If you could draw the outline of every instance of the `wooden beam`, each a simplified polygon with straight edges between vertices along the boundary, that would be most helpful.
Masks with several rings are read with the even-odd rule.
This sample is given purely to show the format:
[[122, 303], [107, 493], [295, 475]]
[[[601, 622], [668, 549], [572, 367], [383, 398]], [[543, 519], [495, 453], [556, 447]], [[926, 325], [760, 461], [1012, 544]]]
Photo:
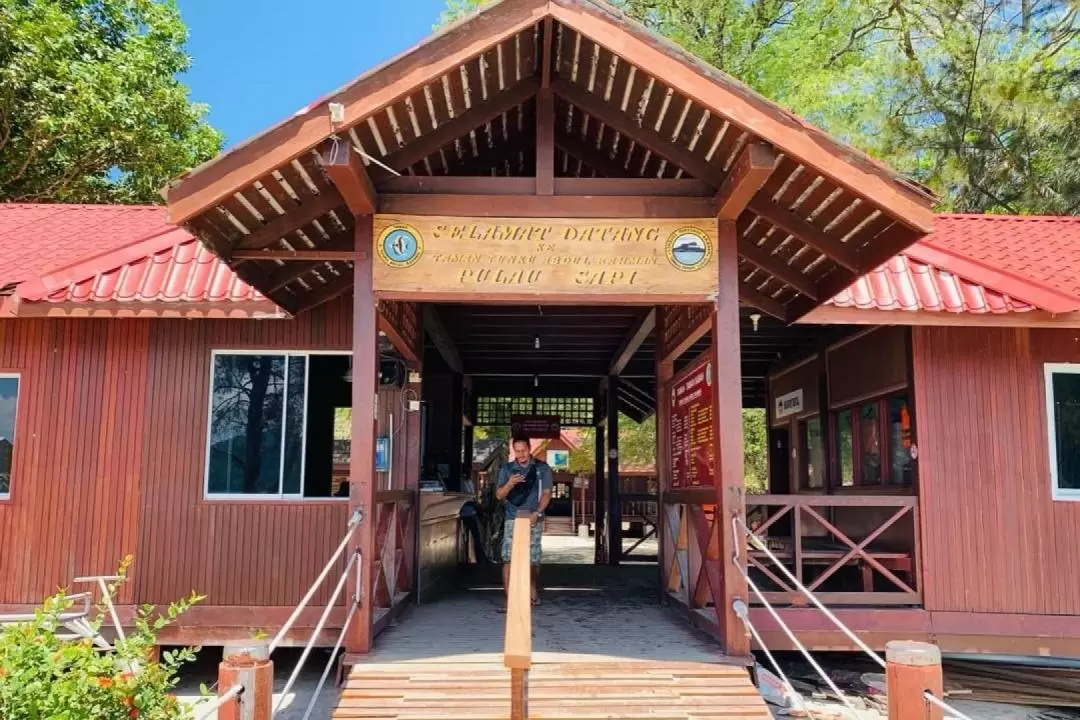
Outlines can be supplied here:
[[281, 249], [279, 250], [238, 250], [232, 254], [231, 259], [236, 260], [259, 261], [281, 261], [350, 262], [355, 259], [355, 253], [347, 250], [312, 249], [290, 250]]
[[763, 248], [744, 238], [739, 241], [738, 248], [738, 254], [751, 264], [794, 288], [811, 299], [817, 300], [817, 288], [814, 281], [795, 268], [785, 262], [782, 258], [767, 251]]
[[417, 163], [458, 139], [514, 108], [522, 105], [537, 93], [540, 81], [534, 76], [529, 76], [509, 88], [490, 97], [487, 102], [478, 103], [460, 115], [446, 122], [384, 158], [383, 162], [391, 168], [401, 171]]
[[550, 87], [553, 59], [552, 47], [554, 34], [553, 20], [550, 15], [544, 18], [542, 29], [542, 37], [541, 42], [542, 46], [541, 59], [541, 87], [545, 89]]
[[488, 175], [474, 176], [417, 176], [390, 177], [379, 182], [380, 200], [387, 196], [417, 195], [422, 194], [452, 196], [456, 195], [469, 196], [500, 195], [535, 195], [535, 178], [521, 177], [496, 177]]
[[703, 180], [718, 189], [722, 184], [724, 179], [723, 169], [711, 164], [695, 153], [671, 142], [651, 127], [639, 125], [634, 119], [576, 83], [557, 77], [552, 80], [552, 88], [556, 94], [579, 109], [634, 141], [646, 147], [696, 178]]
[[610, 178], [624, 178], [629, 172], [615, 160], [596, 148], [585, 143], [580, 137], [576, 137], [564, 132], [558, 132], [555, 138], [555, 145], [565, 152], [601, 174]]
[[[313, 259], [309, 261], [289, 262], [278, 268], [267, 276], [264, 284], [259, 286], [261, 291], [268, 294], [276, 292], [306, 273], [326, 263], [327, 259]], [[354, 245], [354, 239], [351, 233], [346, 233], [332, 239], [323, 247], [313, 252], [322, 252], [331, 251], [336, 253]], [[355, 259], [355, 250], [348, 260]]]
[[928, 232], [932, 229], [934, 198], [875, 161], [835, 140], [822, 131], [794, 118], [790, 113], [692, 55], [658, 39], [647, 31], [598, 4], [582, 0], [550, 0], [548, 11], [556, 21], [575, 30], [583, 36], [633, 62], [638, 69], [658, 78], [667, 78], [677, 91], [739, 129], [747, 129], [768, 142], [781, 153], [794, 158], [859, 196], [864, 198], [913, 228]]
[[543, 88], [538, 91], [536, 106], [536, 168], [535, 172], [536, 182], [536, 194], [549, 196], [554, 194], [555, 158], [555, 106], [553, 94], [550, 88]]
[[653, 331], [656, 325], [656, 308], [651, 308], [646, 312], [626, 336], [619, 350], [614, 357], [610, 366], [609, 375], [614, 376], [620, 375], [626, 367], [630, 360]]
[[409, 368], [416, 369], [420, 367], [422, 362], [416, 351], [395, 326], [390, 321], [387, 317], [380, 312], [377, 319], [377, 327], [390, 341], [393, 346], [401, 354]]
[[297, 313], [310, 310], [338, 297], [353, 288], [353, 279], [352, 274], [346, 270], [344, 273], [302, 296], [297, 308]]
[[661, 196], [684, 197], [713, 197], [714, 190], [703, 181], [691, 179], [615, 177], [611, 178], [555, 178], [555, 195], [605, 196]]
[[739, 297], [744, 303], [764, 312], [773, 317], [782, 321], [787, 322], [787, 312], [785, 306], [775, 299], [766, 295], [744, 283], [740, 282], [739, 287]]
[[431, 305], [425, 304], [423, 310], [423, 328], [431, 338], [436, 348], [452, 371], [459, 374], [463, 372], [463, 366], [461, 358], [449, 334], [441, 320], [436, 309]]
[[306, 198], [297, 209], [273, 219], [241, 239], [236, 249], [249, 250], [260, 250], [274, 245], [284, 237], [343, 205], [344, 200], [336, 189], [328, 189], [315, 198]]
[[337, 188], [345, 202], [354, 215], [366, 215], [374, 212], [376, 205], [376, 192], [360, 157], [348, 139], [339, 139], [335, 137], [323, 143], [319, 155], [320, 162], [331, 181]]
[[667, 349], [663, 357], [659, 358], [659, 363], [672, 363], [685, 353], [711, 330], [713, 321], [711, 315], [706, 315], [703, 319], [682, 338], [674, 347]]
[[[691, 179], [614, 177], [610, 178], [567, 178], [557, 177], [554, 181], [555, 196], [615, 196], [712, 198], [716, 192], [703, 181]], [[490, 175], [468, 176], [417, 176], [386, 177], [375, 184], [378, 190], [383, 195], [422, 194], [461, 195], [534, 195], [536, 186], [535, 179], [530, 177], [495, 177]], [[708, 218], [712, 212], [712, 201], [700, 204], [701, 208], [710, 207]]]
[[166, 191], [171, 222], [180, 223], [238, 191], [257, 178], [268, 174], [315, 146], [330, 134], [329, 103], [339, 103], [345, 107], [345, 128], [356, 124], [380, 110], [407, 97], [509, 38], [536, 25], [547, 13], [549, 0], [513, 0], [488, 9], [483, 15], [453, 27], [375, 70], [363, 74], [339, 92], [311, 105], [279, 125], [194, 171]]
[[[713, 216], [715, 206], [711, 198], [695, 198], [652, 196], [591, 197], [587, 196], [485, 195], [410, 195], [381, 193], [379, 199], [379, 213], [427, 215], [457, 215], [483, 217], [606, 218], [696, 218]], [[509, 178], [491, 178], [503, 182]]]
[[767, 146], [758, 142], [750, 142], [745, 146], [737, 159], [730, 169], [716, 196], [718, 218], [722, 220], [736, 220], [746, 207], [752, 198], [761, 188], [775, 169], [778, 159], [775, 153]]
[[767, 198], [755, 197], [749, 201], [748, 209], [765, 219], [772, 224], [828, 257], [843, 267], [856, 273], [860, 272], [857, 253], [823, 231], [792, 212], [782, 208]]

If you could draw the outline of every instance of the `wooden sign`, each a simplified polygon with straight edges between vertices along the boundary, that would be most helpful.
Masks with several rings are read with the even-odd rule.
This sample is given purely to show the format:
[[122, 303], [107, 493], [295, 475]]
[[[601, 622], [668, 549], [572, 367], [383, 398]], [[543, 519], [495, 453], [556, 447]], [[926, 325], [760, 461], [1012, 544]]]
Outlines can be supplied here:
[[694, 363], [674, 378], [671, 387], [670, 443], [672, 464], [671, 473], [671, 489], [713, 486], [716, 474], [716, 432], [714, 408], [715, 397], [712, 362], [707, 356]]
[[511, 437], [526, 437], [530, 439], [554, 439], [559, 437], [561, 432], [560, 416], [513, 415], [511, 419]]
[[642, 219], [638, 220], [556, 219], [515, 219], [376, 215], [374, 219], [374, 290], [417, 293], [548, 294], [659, 294], [704, 299], [714, 296], [718, 281], [715, 250], [717, 239], [715, 219]]
[[803, 412], [803, 390], [800, 388], [775, 398], [774, 418], [778, 420]]

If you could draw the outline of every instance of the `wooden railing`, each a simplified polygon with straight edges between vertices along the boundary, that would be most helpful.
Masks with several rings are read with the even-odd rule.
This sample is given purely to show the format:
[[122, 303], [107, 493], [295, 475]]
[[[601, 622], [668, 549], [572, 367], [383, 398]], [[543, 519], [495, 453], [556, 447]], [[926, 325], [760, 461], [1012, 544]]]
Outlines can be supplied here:
[[372, 622], [372, 637], [376, 636], [391, 623], [398, 614], [407, 606], [413, 591], [413, 565], [415, 554], [415, 533], [417, 492], [413, 490], [381, 490], [376, 492], [374, 517], [370, 520], [375, 524], [375, 551], [371, 566], [370, 589], [373, 603]]
[[[922, 600], [919, 567], [918, 501], [914, 496], [790, 495], [751, 495], [746, 498], [747, 526], [802, 584], [827, 605], [920, 605]], [[808, 602], [763, 550], [750, 547], [748, 554], [749, 571], [759, 578], [766, 597], [770, 603], [800, 605]]]
[[507, 595], [507, 615], [504, 650], [504, 665], [511, 671], [511, 720], [525, 720], [528, 716], [528, 675], [532, 659], [531, 596], [531, 561], [530, 554], [531, 522], [527, 514], [520, 514], [514, 521]]

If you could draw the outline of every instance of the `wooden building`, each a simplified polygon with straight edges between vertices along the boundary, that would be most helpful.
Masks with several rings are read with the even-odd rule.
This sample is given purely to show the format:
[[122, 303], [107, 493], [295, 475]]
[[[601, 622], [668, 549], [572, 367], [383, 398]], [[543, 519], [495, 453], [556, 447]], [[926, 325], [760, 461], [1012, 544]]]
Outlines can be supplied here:
[[[947, 649], [1080, 655], [1080, 562], [1071, 543], [1080, 523], [1075, 371], [1080, 365], [1080, 223], [1070, 219], [934, 217], [931, 194], [642, 29], [599, 0], [506, 0], [438, 35], [182, 178], [167, 189], [167, 208], [0, 205], [0, 443], [0, 611], [23, 609], [76, 575], [109, 571], [128, 552], [137, 560], [121, 604], [166, 603], [194, 589], [209, 596], [168, 639], [210, 644], [283, 623], [360, 511], [352, 549], [359, 552], [363, 599], [347, 634], [350, 653], [365, 653], [398, 613], [454, 570], [459, 482], [472, 454], [471, 428], [529, 414], [597, 428], [597, 559], [618, 564], [622, 547], [617, 425], [620, 411], [657, 412], [660, 527], [659, 597], [710, 633], [731, 658], [746, 658], [750, 645], [732, 602], [755, 602], [740, 566], [814, 647], [850, 647], [739, 532], [744, 519], [782, 561], [875, 646], [894, 638], [931, 639]], [[741, 410], [769, 408], [771, 495], [744, 494]], [[763, 609], [750, 611], [773, 647], [787, 644]], [[448, 493], [420, 492], [423, 467], [444, 475]], [[310, 637], [318, 611], [309, 608], [289, 639]], [[328, 643], [345, 621], [343, 605], [319, 640]], [[348, 482], [333, 471], [348, 439]]]

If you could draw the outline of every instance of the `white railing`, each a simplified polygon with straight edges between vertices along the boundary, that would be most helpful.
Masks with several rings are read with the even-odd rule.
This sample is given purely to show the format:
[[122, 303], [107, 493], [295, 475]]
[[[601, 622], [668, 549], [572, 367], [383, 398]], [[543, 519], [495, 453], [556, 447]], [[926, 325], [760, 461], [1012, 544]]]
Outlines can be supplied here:
[[[826, 607], [816, 595], [799, 580], [767, 546], [765, 542], [748, 526], [742, 516], [737, 513], [732, 515], [732, 532], [735, 550], [732, 561], [757, 599], [829, 688], [851, 712], [858, 716], [850, 701], [823, 669], [753, 581], [739, 554], [741, 534], [745, 536], [748, 545], [768, 558], [793, 585], [802, 594], [834, 625], [864, 653], [883, 668], [887, 667], [886, 660], [867, 645], [831, 611]], [[752, 623], [748, 607], [744, 601], [736, 600], [733, 604], [733, 610], [766, 656], [790, 697], [801, 704], [801, 698], [766, 645], [761, 634]], [[929, 691], [923, 693], [924, 702], [939, 708], [949, 717], [965, 720], [972, 720]], [[810, 714], [806, 707], [800, 708]]]

